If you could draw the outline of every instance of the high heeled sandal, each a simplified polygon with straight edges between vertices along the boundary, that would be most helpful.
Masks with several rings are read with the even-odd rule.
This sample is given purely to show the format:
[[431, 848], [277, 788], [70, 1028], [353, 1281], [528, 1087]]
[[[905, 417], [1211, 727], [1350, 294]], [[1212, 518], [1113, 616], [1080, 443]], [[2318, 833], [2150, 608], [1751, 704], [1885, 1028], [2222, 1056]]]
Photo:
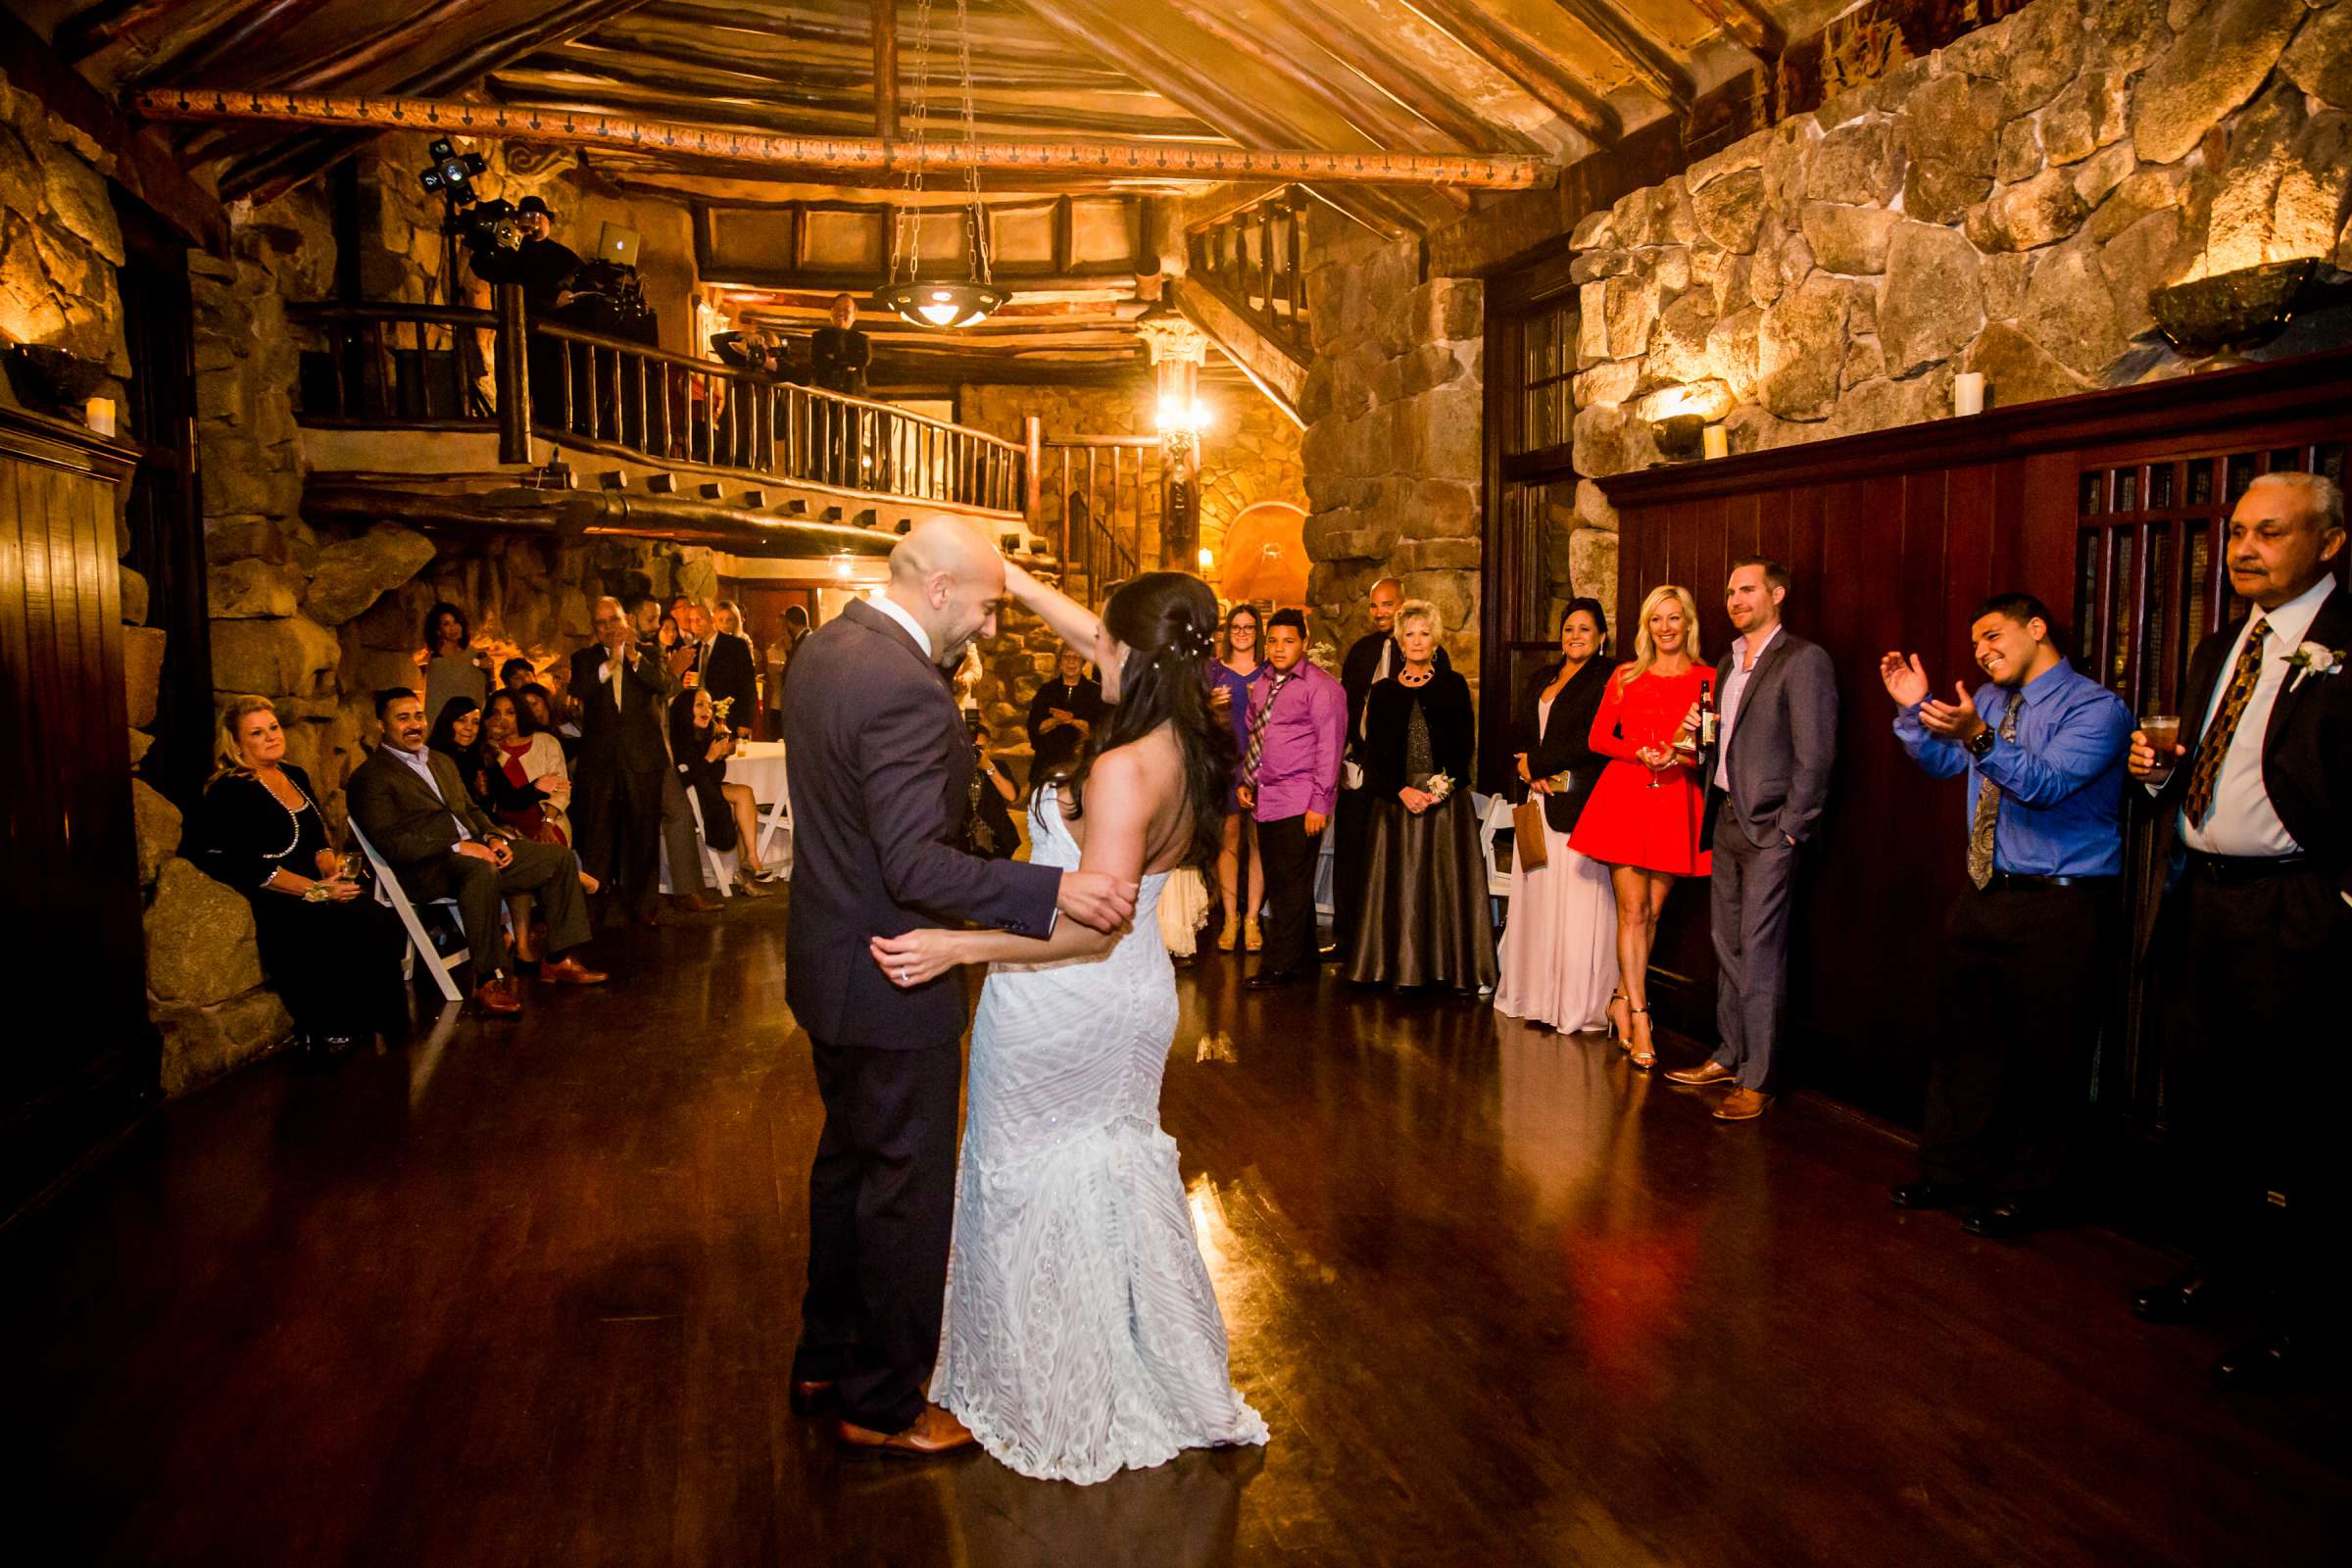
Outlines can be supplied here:
[[1624, 1033], [1619, 1030], [1615, 1008], [1618, 1003], [1630, 1001], [1622, 990], [1613, 990], [1604, 1012], [1607, 1022], [1607, 1037], [1609, 1042], [1623, 1050], [1631, 1052], [1630, 1023]]
[[[1630, 1043], [1629, 1035], [1628, 1053], [1630, 1060], [1636, 1069], [1646, 1072], [1654, 1067], [1657, 1059], [1654, 1048], [1644, 1051]], [[1629, 998], [1628, 1014], [1648, 1016], [1650, 1008], [1631, 1006]]]

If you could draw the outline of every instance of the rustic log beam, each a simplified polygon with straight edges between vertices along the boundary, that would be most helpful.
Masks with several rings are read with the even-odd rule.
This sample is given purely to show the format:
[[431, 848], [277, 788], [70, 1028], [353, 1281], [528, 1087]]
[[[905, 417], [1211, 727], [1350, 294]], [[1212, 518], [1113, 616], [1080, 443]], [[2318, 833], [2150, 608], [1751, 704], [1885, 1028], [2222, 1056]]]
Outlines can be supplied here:
[[1501, 19], [1482, 0], [1406, 0], [1412, 10], [1503, 74], [1598, 146], [1605, 147], [1619, 140], [1623, 131], [1617, 116], [1587, 84], [1565, 71], [1546, 52]]
[[1536, 152], [1539, 144], [1515, 127], [1486, 120], [1463, 108], [1455, 97], [1408, 66], [1400, 56], [1362, 36], [1328, 0], [1304, 0], [1305, 7], [1314, 13], [1314, 41], [1325, 52], [1462, 146], [1515, 152]]
[[887, 143], [898, 137], [899, 64], [897, 30], [897, 0], [869, 0], [872, 13], [872, 28], [876, 135]]
[[[772, 35], [740, 33], [679, 37], [641, 12], [599, 28], [582, 42], [600, 53], [686, 68], [709, 68], [721, 59], [730, 70], [755, 79], [777, 83], [786, 79], [805, 88], [842, 92], [870, 89], [873, 81], [870, 49], [860, 48], [854, 56], [840, 49], [776, 48]], [[975, 48], [972, 78], [976, 91], [994, 90], [1139, 95], [1144, 90], [1130, 78], [1112, 70], [1075, 65], [1049, 67], [1025, 60], [985, 57]]]
[[922, 149], [864, 137], [811, 138], [705, 129], [688, 123], [566, 114], [410, 97], [350, 96], [181, 87], [143, 90], [134, 99], [138, 113], [155, 120], [244, 122], [523, 138], [589, 147], [662, 147], [732, 164], [858, 170], [889, 177], [921, 169], [931, 172], [997, 170], [1080, 171], [1219, 181], [1239, 177], [1411, 187], [1451, 185], [1483, 189], [1524, 189], [1547, 183], [1553, 167], [1539, 157], [1494, 154], [1404, 154], [1380, 151], [1270, 150], [993, 141], [929, 141]]
[[1688, 111], [1695, 95], [1695, 85], [1679, 60], [1641, 31], [1611, 0], [1555, 0], [1562, 10], [1598, 38], [1631, 69], [1646, 90], [1681, 114]]
[[76, 65], [167, 17], [181, 0], [119, 0], [117, 4], [99, 4], [68, 19], [55, 29], [53, 45], [61, 59]]
[[1777, 60], [1786, 47], [1786, 34], [1767, 7], [1758, 0], [1690, 0], [1697, 10], [1750, 49], [1769, 60]]
[[323, 6], [328, 0], [266, 0], [265, 4], [239, 9], [226, 24], [171, 50], [160, 50], [143, 64], [127, 81], [150, 81], [168, 71], [182, 75], [199, 76], [232, 61], [268, 48]]
[[[503, 486], [479, 489], [436, 488], [412, 476], [358, 478], [314, 476], [305, 486], [302, 507], [305, 517], [317, 521], [391, 520], [428, 529], [492, 527], [549, 534], [568, 542], [597, 537], [635, 537], [716, 547], [732, 554], [774, 559], [821, 559], [842, 555], [884, 558], [899, 540], [892, 531], [802, 520], [695, 498], [612, 490], [540, 490]], [[879, 512], [933, 510], [927, 505], [875, 496], [873, 503]]]
[[1204, 335], [1265, 395], [1295, 422], [1303, 423], [1298, 411], [1309, 368], [1287, 348], [1267, 335], [1212, 288], [1189, 276], [1168, 281], [1169, 298], [1174, 308]]

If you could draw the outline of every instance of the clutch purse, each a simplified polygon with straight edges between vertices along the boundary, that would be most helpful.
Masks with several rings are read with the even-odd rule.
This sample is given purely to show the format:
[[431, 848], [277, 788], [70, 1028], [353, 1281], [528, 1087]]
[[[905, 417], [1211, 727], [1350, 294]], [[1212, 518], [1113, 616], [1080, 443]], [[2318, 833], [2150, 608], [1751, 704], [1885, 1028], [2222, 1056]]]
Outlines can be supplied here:
[[1517, 864], [1527, 870], [1542, 869], [1548, 863], [1544, 833], [1545, 821], [1542, 799], [1533, 795], [1515, 806], [1512, 811], [1513, 847]]

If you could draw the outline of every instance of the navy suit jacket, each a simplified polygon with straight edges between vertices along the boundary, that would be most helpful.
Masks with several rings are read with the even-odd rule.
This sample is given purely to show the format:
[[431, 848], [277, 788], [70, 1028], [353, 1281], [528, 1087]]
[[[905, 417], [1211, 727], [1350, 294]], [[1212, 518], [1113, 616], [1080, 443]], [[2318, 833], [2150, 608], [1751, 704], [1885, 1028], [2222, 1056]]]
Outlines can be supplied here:
[[783, 710], [795, 861], [789, 912], [786, 1002], [812, 1038], [827, 1045], [907, 1050], [936, 1046], [958, 1037], [966, 1021], [963, 976], [955, 970], [910, 991], [892, 985], [869, 955], [871, 937], [966, 922], [1041, 939], [1053, 929], [1060, 873], [1053, 867], [976, 858], [950, 847], [967, 812], [975, 753], [946, 678], [896, 621], [863, 602], [856, 602], [796, 648]]

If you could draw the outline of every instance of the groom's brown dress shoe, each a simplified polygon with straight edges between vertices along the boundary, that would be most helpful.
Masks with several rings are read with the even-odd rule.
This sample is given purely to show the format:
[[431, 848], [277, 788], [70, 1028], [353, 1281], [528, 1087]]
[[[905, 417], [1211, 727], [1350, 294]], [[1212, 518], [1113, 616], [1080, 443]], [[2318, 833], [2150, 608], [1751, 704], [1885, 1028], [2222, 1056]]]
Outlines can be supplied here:
[[1725, 1100], [1718, 1103], [1713, 1113], [1716, 1118], [1731, 1121], [1750, 1120], [1761, 1116], [1770, 1102], [1771, 1097], [1758, 1091], [1744, 1088], [1736, 1088]]
[[1736, 1074], [1730, 1069], [1717, 1062], [1710, 1060], [1696, 1067], [1678, 1069], [1664, 1074], [1668, 1082], [1686, 1086], [1729, 1085], [1736, 1080]]
[[794, 1415], [805, 1417], [814, 1414], [831, 1400], [835, 1385], [830, 1380], [794, 1380], [790, 1386], [790, 1406]]
[[976, 1439], [952, 1412], [928, 1401], [914, 1423], [901, 1432], [889, 1435], [842, 1419], [837, 1429], [840, 1444], [855, 1451], [918, 1459], [948, 1453], [972, 1446]]

